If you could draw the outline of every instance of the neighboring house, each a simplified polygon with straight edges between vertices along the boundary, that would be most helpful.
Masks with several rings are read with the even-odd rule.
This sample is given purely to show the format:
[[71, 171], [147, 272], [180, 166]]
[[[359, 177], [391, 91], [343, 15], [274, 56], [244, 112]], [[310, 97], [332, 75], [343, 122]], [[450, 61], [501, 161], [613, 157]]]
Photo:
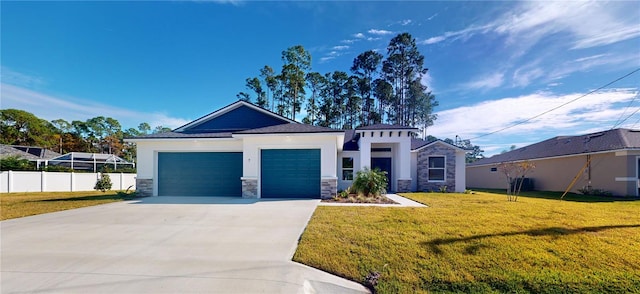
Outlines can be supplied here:
[[329, 198], [350, 186], [356, 173], [366, 167], [379, 168], [388, 172], [389, 191], [402, 192], [417, 190], [436, 190], [445, 185], [452, 191], [464, 191], [464, 150], [440, 141], [429, 142], [413, 139], [415, 128], [381, 124], [346, 131], [302, 124], [261, 108], [248, 102], [238, 101], [167, 133], [148, 135], [125, 140], [137, 144], [137, 191], [143, 195], [164, 196], [239, 196], [247, 198]]
[[31, 161], [46, 160], [62, 155], [53, 151], [40, 147], [29, 146], [7, 145], [0, 145], [0, 158], [8, 157], [12, 156], [16, 156], [22, 159], [26, 159]]
[[617, 196], [640, 196], [639, 190], [640, 164], [640, 130], [620, 129], [614, 129], [606, 131], [576, 136], [560, 136], [508, 152], [479, 160], [467, 165], [467, 186], [475, 188], [491, 188], [502, 189], [506, 188], [505, 176], [498, 171], [497, 164], [504, 162], [515, 162], [529, 160], [535, 164], [535, 168], [527, 177], [533, 179], [534, 190], [547, 191], [565, 191], [577, 175], [578, 179], [570, 191], [576, 193], [580, 189], [598, 189], [608, 191]]

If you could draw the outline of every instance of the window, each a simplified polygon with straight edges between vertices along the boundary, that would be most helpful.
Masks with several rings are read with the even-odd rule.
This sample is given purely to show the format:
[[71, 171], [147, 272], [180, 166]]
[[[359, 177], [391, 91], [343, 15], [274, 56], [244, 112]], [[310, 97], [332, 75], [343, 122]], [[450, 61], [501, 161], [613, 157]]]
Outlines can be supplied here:
[[497, 172], [497, 167], [494, 167], [490, 168], [490, 171], [493, 172]]
[[349, 181], [353, 180], [353, 158], [351, 157], [346, 157], [342, 158], [342, 180], [347, 180]]
[[445, 160], [444, 156], [434, 156], [428, 158], [428, 180], [431, 181], [445, 181]]

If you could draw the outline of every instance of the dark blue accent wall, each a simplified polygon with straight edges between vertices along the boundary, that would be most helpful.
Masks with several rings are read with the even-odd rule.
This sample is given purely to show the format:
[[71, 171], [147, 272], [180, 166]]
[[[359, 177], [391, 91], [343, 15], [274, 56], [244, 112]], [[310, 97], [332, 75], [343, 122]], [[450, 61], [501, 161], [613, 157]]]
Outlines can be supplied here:
[[241, 106], [237, 108], [210, 120], [185, 130], [184, 133], [207, 133], [230, 132], [259, 128], [283, 124], [290, 123], [284, 119], [255, 110], [246, 106]]

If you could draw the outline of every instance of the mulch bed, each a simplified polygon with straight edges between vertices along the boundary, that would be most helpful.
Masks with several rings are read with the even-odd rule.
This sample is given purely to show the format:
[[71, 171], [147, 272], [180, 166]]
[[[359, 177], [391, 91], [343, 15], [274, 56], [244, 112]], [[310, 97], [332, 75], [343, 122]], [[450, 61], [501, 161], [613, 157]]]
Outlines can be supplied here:
[[348, 203], [377, 204], [398, 204], [398, 203], [384, 196], [369, 196], [367, 197], [363, 196], [359, 196], [355, 194], [350, 194], [346, 197], [341, 197], [339, 195], [330, 199], [325, 199], [321, 202], [336, 203]]

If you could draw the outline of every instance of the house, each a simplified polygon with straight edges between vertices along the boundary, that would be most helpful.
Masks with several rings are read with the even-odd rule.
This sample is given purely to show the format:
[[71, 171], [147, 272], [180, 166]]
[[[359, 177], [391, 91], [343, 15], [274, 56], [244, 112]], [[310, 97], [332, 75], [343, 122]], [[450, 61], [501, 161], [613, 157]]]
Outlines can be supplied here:
[[356, 173], [366, 167], [379, 168], [388, 172], [389, 191], [402, 192], [417, 190], [436, 190], [445, 185], [449, 191], [464, 191], [464, 150], [441, 141], [427, 142], [413, 138], [416, 128], [379, 124], [346, 131], [302, 124], [243, 101], [238, 101], [193, 121], [170, 132], [137, 137], [125, 140], [137, 144], [137, 191], [143, 195], [164, 196], [235, 196], [249, 198], [329, 198], [350, 186]]
[[42, 147], [29, 146], [9, 145], [0, 144], [0, 158], [15, 156], [22, 159], [26, 159], [31, 161], [46, 160], [54, 158], [61, 155], [61, 154], [55, 152]]
[[467, 165], [467, 186], [475, 188], [490, 188], [501, 189], [506, 188], [505, 176], [498, 171], [497, 164], [504, 162], [515, 162], [529, 160], [535, 164], [535, 168], [527, 177], [533, 179], [534, 190], [547, 191], [565, 191], [576, 177], [576, 181], [570, 191], [576, 193], [583, 189], [595, 189], [607, 191], [617, 196], [640, 196], [639, 190], [640, 164], [640, 130], [620, 129], [614, 129], [605, 131], [576, 136], [561, 136], [553, 138], [505, 153], [482, 159]]

